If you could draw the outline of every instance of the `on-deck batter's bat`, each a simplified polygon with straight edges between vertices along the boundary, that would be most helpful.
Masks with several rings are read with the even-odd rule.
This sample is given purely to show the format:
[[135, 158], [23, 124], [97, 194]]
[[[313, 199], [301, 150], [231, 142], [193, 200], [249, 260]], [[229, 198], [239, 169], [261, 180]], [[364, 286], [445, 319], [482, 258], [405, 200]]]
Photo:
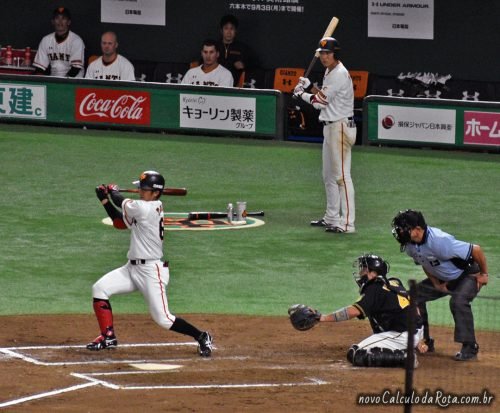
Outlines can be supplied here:
[[[187, 195], [187, 189], [185, 188], [164, 188], [162, 193], [163, 195], [174, 196], [183, 196]], [[119, 192], [134, 193], [139, 193], [139, 189], [119, 189]]]
[[[227, 217], [227, 212], [190, 212], [188, 215], [188, 220], [204, 220], [216, 218], [223, 218]], [[246, 216], [264, 216], [264, 211], [256, 211], [254, 212], [246, 212]], [[237, 214], [233, 214], [234, 218]]]
[[[332, 18], [329, 24], [326, 29], [324, 34], [321, 38], [327, 37], [331, 37], [337, 26], [340, 20], [336, 17], [332, 17]], [[316, 62], [319, 57], [319, 52], [315, 52], [315, 53], [304, 75], [307, 78], [312, 70]]]

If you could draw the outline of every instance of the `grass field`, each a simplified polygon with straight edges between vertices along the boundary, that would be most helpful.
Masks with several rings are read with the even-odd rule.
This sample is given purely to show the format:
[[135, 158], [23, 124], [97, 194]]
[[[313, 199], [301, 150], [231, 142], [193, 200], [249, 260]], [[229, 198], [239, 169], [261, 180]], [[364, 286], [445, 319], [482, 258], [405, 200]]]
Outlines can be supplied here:
[[[500, 272], [499, 195], [500, 155], [396, 148], [355, 147], [353, 153], [353, 174], [357, 205], [357, 233], [350, 235], [327, 234], [309, 226], [309, 219], [321, 218], [324, 208], [324, 193], [321, 180], [321, 145], [243, 139], [200, 137], [7, 125], [0, 125], [0, 156], [3, 193], [1, 199], [0, 314], [91, 313], [91, 286], [101, 275], [125, 262], [129, 238], [128, 231], [117, 231], [100, 223], [106, 214], [96, 199], [94, 189], [100, 183], [114, 182], [125, 188], [142, 170], [155, 169], [165, 174], [168, 187], [188, 187], [188, 197], [163, 197], [166, 212], [185, 212], [193, 210], [223, 210], [228, 202], [247, 201], [248, 209], [264, 209], [266, 225], [255, 229], [232, 231], [176, 231], [167, 233], [165, 252], [171, 263], [170, 306], [174, 313], [208, 313], [285, 315], [289, 303], [306, 302], [326, 312], [351, 303], [357, 298], [357, 287], [351, 277], [353, 259], [365, 252], [378, 253], [391, 263], [393, 277], [423, 279], [423, 273], [399, 248], [391, 233], [391, 220], [398, 210], [409, 208], [422, 210], [429, 224], [437, 226], [464, 240], [480, 244], [488, 257], [491, 282], [480, 294], [485, 297], [473, 303], [477, 326], [484, 329], [500, 329], [500, 288], [498, 284]], [[116, 313], [142, 313], [147, 311], [141, 295], [132, 294], [111, 299]], [[446, 299], [430, 304], [432, 323], [447, 324], [452, 323]]]

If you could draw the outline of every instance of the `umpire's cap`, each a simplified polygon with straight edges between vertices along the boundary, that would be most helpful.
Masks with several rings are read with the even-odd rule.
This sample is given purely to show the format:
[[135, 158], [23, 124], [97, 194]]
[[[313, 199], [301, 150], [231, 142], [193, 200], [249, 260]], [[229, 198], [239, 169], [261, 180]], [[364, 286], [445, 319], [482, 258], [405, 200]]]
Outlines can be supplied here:
[[53, 18], [58, 17], [56, 16], [60, 15], [67, 17], [70, 21], [71, 19], [71, 15], [69, 9], [65, 8], [67, 7], [59, 6], [61, 7], [56, 8], [53, 13]]
[[340, 51], [340, 46], [338, 42], [335, 38], [331, 37], [325, 37], [320, 40], [318, 44], [318, 48], [315, 50], [318, 52], [333, 52], [338, 53], [336, 52]]
[[163, 176], [159, 173], [155, 171], [144, 171], [140, 176], [139, 180], [132, 183], [143, 190], [159, 191], [162, 192], [164, 188], [165, 184], [165, 180]]

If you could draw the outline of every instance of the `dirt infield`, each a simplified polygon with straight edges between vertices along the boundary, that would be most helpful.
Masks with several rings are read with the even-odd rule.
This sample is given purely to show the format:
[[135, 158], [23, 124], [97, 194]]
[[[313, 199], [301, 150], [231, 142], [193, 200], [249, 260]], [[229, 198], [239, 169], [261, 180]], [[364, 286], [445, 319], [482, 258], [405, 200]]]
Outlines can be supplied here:
[[[0, 410], [12, 412], [139, 412], [383, 412], [403, 412], [403, 405], [379, 405], [363, 406], [356, 403], [359, 393], [376, 393], [388, 399], [404, 389], [404, 369], [368, 369], [351, 367], [344, 358], [347, 348], [370, 333], [368, 323], [358, 321], [335, 325], [321, 325], [309, 332], [302, 333], [294, 331], [285, 317], [262, 317], [199, 315], [185, 316], [196, 324], [206, 328], [214, 334], [216, 349], [211, 359], [201, 359], [190, 339], [161, 329], [146, 315], [116, 316], [115, 326], [119, 342], [119, 348], [95, 353], [87, 351], [83, 345], [96, 336], [96, 323], [93, 316], [32, 316], [0, 317]], [[479, 361], [463, 363], [451, 359], [459, 345], [452, 342], [453, 332], [447, 328], [434, 328], [437, 352], [419, 357], [420, 365], [415, 374], [415, 388], [422, 398], [426, 389], [443, 391], [443, 396], [482, 393], [485, 389], [496, 396], [500, 374], [500, 354], [497, 349], [500, 333], [482, 332], [477, 335], [481, 348]], [[452, 405], [447, 411], [474, 412], [500, 411], [498, 400], [494, 400], [490, 405]], [[181, 366], [170, 370], [141, 370], [129, 365], [146, 363]], [[415, 412], [442, 411], [435, 405], [420, 405], [413, 407]]]

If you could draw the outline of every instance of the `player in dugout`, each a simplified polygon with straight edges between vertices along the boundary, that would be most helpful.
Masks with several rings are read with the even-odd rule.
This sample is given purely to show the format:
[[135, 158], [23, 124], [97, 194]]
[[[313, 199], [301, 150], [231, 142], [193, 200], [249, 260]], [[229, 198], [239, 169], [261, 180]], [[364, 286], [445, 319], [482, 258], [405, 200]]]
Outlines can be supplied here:
[[76, 34], [69, 30], [71, 23], [71, 15], [69, 10], [64, 7], [59, 7], [54, 10], [51, 22], [54, 28], [55, 32], [44, 36], [39, 45], [33, 64], [36, 74], [64, 77], [83, 77], [84, 71], [84, 44], [81, 38]]

